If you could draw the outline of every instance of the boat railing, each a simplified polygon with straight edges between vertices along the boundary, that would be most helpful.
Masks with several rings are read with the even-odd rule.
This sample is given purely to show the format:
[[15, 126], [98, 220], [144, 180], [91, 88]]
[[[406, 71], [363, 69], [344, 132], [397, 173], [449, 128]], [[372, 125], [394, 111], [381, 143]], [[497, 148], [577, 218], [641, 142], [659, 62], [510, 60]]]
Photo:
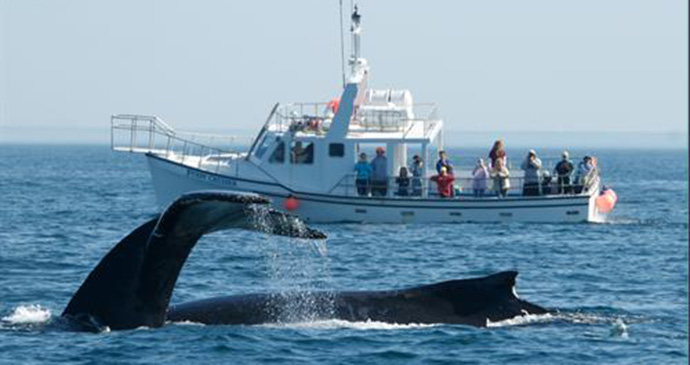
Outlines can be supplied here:
[[[331, 190], [328, 194], [347, 196], [361, 196], [377, 198], [413, 198], [418, 197], [444, 199], [450, 198], [441, 196], [438, 190], [436, 182], [430, 177], [409, 177], [401, 183], [398, 177], [389, 177], [385, 183], [368, 180], [357, 181], [356, 174], [347, 174]], [[590, 191], [598, 181], [598, 177], [595, 172], [581, 181], [568, 184], [559, 184], [555, 179], [547, 183], [539, 181], [531, 196], [543, 196], [588, 195]], [[453, 180], [452, 198], [461, 198], [496, 197], [498, 194], [494, 187], [493, 179], [489, 178], [476, 182], [474, 178], [466, 178], [460, 177]], [[509, 177], [509, 186], [507, 197], [524, 197], [523, 190], [525, 181], [524, 177]], [[475, 187], [479, 188], [475, 192]], [[479, 191], [483, 187], [483, 191]]]
[[[356, 110], [350, 125], [358, 131], [373, 132], [403, 132], [405, 136], [411, 131], [415, 123], [422, 123], [425, 135], [440, 121], [436, 104], [432, 103], [418, 103], [411, 106], [412, 113], [408, 113], [404, 108], [393, 107], [377, 108], [372, 109], [365, 106]], [[297, 131], [319, 135], [325, 134], [329, 129], [336, 111], [333, 103], [314, 102], [310, 103], [288, 103], [280, 104], [267, 124], [267, 129], [278, 132]]]
[[333, 106], [329, 103], [317, 102], [306, 102], [302, 103], [287, 103], [279, 104], [276, 110], [268, 124], [270, 130], [278, 132], [285, 132], [290, 130], [311, 131], [315, 133], [327, 131], [328, 126], [324, 126], [324, 122], [330, 122], [334, 114]]
[[230, 159], [239, 156], [233, 147], [239, 140], [234, 136], [227, 136], [212, 134], [181, 132], [175, 130], [157, 116], [120, 114], [111, 116], [111, 149], [116, 151], [138, 153], [148, 153], [184, 164], [217, 172], [224, 166], [228, 165]]

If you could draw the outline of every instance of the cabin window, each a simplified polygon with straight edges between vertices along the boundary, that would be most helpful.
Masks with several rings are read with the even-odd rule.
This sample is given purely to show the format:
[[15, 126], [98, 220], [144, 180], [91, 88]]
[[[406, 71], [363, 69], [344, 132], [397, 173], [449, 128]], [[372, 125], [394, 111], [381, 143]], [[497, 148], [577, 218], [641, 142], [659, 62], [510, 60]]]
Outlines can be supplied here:
[[267, 150], [271, 142], [271, 140], [267, 134], [266, 136], [264, 136], [258, 147], [254, 153], [257, 158], [261, 159]]
[[343, 157], [344, 155], [344, 144], [340, 143], [333, 143], [329, 144], [329, 156], [334, 157]]
[[313, 164], [314, 158], [314, 143], [305, 143], [301, 141], [294, 141], [291, 146], [291, 163], [296, 164]]
[[277, 146], [271, 155], [269, 159], [270, 164], [271, 163], [282, 163], [284, 162], [285, 152], [285, 145], [284, 141], [280, 141], [277, 145]]

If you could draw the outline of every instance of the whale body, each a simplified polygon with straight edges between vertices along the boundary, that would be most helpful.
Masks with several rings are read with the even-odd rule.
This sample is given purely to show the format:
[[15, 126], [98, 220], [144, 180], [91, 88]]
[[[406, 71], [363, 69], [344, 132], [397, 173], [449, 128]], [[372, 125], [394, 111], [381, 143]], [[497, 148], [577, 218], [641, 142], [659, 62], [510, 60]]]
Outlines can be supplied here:
[[62, 315], [86, 330], [107, 327], [113, 330], [130, 329], [143, 326], [160, 327], [167, 321], [188, 321], [209, 324], [257, 324], [287, 321], [300, 318], [285, 316], [296, 306], [304, 306], [304, 298], [308, 296], [308, 310], [311, 319], [341, 319], [351, 321], [377, 321], [393, 323], [447, 323], [486, 326], [488, 321], [498, 321], [528, 314], [543, 314], [548, 310], [515, 297], [514, 288], [517, 272], [509, 271], [480, 278], [457, 280], [399, 290], [379, 291], [357, 291], [300, 293], [293, 295], [262, 293], [214, 298], [169, 306], [170, 299], [179, 274], [188, 256], [200, 238], [207, 233], [234, 228], [254, 230], [271, 234], [312, 239], [326, 239], [324, 234], [308, 227], [296, 217], [268, 208], [269, 200], [259, 195], [224, 191], [203, 191], [182, 195], [158, 216], [141, 225], [122, 240], [97, 265], [71, 299]]

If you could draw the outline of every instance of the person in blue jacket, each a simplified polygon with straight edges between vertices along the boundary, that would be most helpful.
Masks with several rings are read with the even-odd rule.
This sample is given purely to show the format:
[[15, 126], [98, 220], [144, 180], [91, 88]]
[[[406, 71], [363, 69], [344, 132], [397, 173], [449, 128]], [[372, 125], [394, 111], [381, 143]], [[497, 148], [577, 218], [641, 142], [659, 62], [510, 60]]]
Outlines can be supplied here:
[[447, 174], [452, 175], [453, 175], [453, 167], [451, 163], [447, 158], [446, 152], [442, 150], [438, 152], [439, 156], [439, 160], [437, 161], [436, 168], [438, 174], [441, 175], [441, 171], [442, 167], [445, 167], [446, 169]]
[[359, 161], [355, 164], [354, 168], [355, 174], [355, 184], [357, 189], [358, 195], [363, 196], [368, 196], [369, 192], [371, 173], [371, 166], [367, 160], [367, 156], [366, 153], [361, 153], [359, 157]]

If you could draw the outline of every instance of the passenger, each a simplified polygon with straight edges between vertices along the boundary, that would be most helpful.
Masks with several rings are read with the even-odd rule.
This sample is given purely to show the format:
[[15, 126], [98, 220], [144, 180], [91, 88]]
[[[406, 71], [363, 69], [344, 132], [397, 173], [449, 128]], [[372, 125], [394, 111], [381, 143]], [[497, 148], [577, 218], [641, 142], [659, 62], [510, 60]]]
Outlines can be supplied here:
[[576, 179], [575, 193], [580, 194], [590, 182], [595, 172], [595, 168], [593, 164], [592, 157], [586, 155], [578, 165]]
[[412, 174], [412, 196], [422, 196], [422, 180], [424, 172], [423, 161], [419, 155], [414, 155], [412, 164], [410, 169]]
[[297, 141], [293, 147], [292, 146], [291, 157], [291, 161], [292, 163], [301, 164], [306, 162], [307, 156], [305, 149], [304, 149], [301, 141]]
[[439, 156], [439, 160], [437, 161], [436, 168], [438, 174], [440, 175], [441, 173], [441, 168], [444, 167], [446, 168], [448, 174], [453, 175], [453, 167], [449, 160], [447, 158], [446, 152], [442, 150], [438, 152]]
[[408, 175], [408, 171], [406, 167], [400, 167], [399, 174], [400, 175], [396, 178], [396, 182], [398, 186], [397, 196], [408, 196], [409, 194], [410, 179]]
[[357, 189], [358, 195], [363, 196], [368, 196], [369, 192], [370, 185], [371, 171], [371, 166], [368, 162], [366, 153], [361, 153], [359, 160], [355, 165], [354, 169], [355, 171], [355, 184]]
[[500, 140], [496, 140], [492, 148], [489, 153], [490, 164], [489, 167], [491, 170], [494, 167], [497, 159], [503, 159], [503, 166], [507, 165], [506, 153], [505, 153], [503, 140], [499, 139]]
[[508, 190], [510, 187], [509, 177], [509, 173], [508, 169], [504, 165], [504, 160], [500, 158], [497, 158], [494, 166], [489, 173], [493, 180], [493, 190], [496, 191], [498, 197], [506, 197]]
[[544, 174], [543, 175], [541, 185], [541, 191], [542, 195], [547, 195], [552, 194], [552, 177], [549, 171], [547, 170], [542, 173]]
[[531, 149], [522, 164], [521, 167], [524, 172], [523, 193], [524, 196], [535, 196], [540, 194], [539, 181], [540, 183], [540, 170], [542, 165], [541, 161], [537, 156], [535, 151]]
[[376, 147], [376, 156], [371, 162], [371, 169], [372, 173], [371, 180], [371, 188], [372, 196], [387, 196], [387, 186], [388, 182], [387, 169], [387, 159], [385, 156], [385, 150], [381, 147]]
[[571, 177], [574, 167], [569, 157], [568, 151], [564, 151], [562, 154], [562, 160], [558, 162], [554, 169], [554, 172], [557, 177], [557, 194], [568, 194], [572, 193]]
[[483, 197], [485, 193], [487, 186], [487, 180], [489, 177], [489, 172], [485, 164], [483, 159], [479, 158], [477, 161], [477, 164], [472, 173], [473, 179], [473, 191], [475, 197]]
[[441, 197], [445, 198], [449, 198], [453, 196], [453, 183], [454, 179], [453, 175], [449, 174], [446, 167], [441, 167], [440, 174], [435, 176], [431, 177], [431, 181], [437, 182], [438, 191]]

